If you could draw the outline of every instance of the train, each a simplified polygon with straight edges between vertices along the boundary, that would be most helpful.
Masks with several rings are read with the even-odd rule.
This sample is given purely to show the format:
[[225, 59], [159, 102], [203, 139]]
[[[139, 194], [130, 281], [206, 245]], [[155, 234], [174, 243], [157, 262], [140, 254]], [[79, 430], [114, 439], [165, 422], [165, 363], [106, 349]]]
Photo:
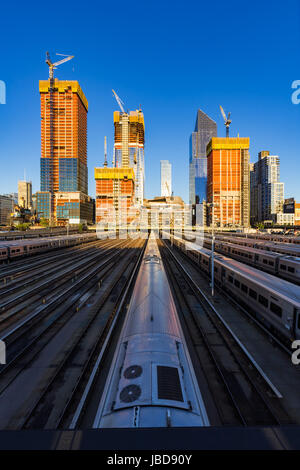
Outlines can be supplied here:
[[0, 262], [8, 262], [11, 260], [17, 259], [35, 254], [53, 250], [59, 248], [72, 246], [87, 242], [96, 240], [97, 236], [95, 232], [90, 233], [80, 234], [73, 234], [66, 236], [26, 240], [26, 239], [2, 242], [0, 242]]
[[154, 234], [151, 232], [141, 264], [115, 353], [93, 424], [93, 428], [128, 428], [192, 426], [210, 426], [203, 399], [195, 375], [166, 274]]
[[[290, 256], [294, 256], [300, 258], [300, 247], [295, 244], [282, 243], [269, 241], [264, 241], [251, 238], [241, 237], [234, 237], [234, 238], [222, 235], [216, 234], [215, 237], [216, 240], [221, 240], [233, 243], [238, 245], [247, 246], [253, 248], [267, 251], [271, 251], [279, 253]], [[211, 235], [205, 233], [205, 238], [211, 239]]]
[[[271, 274], [264, 272], [221, 254], [215, 254], [214, 259], [214, 276], [216, 284], [250, 312], [271, 331], [275, 333], [284, 342], [290, 346], [291, 342], [300, 338], [300, 287], [288, 281], [281, 279]], [[211, 275], [211, 250], [175, 237], [170, 236], [172, 244], [185, 253], [190, 258], [209, 276]]]
[[[248, 246], [245, 246], [221, 240], [215, 240], [215, 250], [218, 252], [265, 271], [282, 278], [300, 285], [300, 257], [290, 256], [267, 250], [264, 250]], [[204, 247], [211, 249], [211, 239], [205, 238], [203, 242]]]
[[281, 235], [277, 234], [252, 233], [246, 234], [247, 233], [233, 232], [228, 233], [226, 232], [222, 232], [223, 235], [226, 236], [234, 237], [247, 238], [259, 240], [272, 241], [276, 242], [285, 243], [300, 244], [300, 236]]

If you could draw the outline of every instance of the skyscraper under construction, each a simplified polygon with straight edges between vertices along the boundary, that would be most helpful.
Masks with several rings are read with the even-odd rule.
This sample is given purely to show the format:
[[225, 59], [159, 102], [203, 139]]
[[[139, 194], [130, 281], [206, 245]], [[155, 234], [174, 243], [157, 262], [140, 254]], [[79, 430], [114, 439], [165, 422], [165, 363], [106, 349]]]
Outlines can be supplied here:
[[217, 138], [213, 137], [207, 146], [207, 163], [208, 167], [207, 184], [207, 201], [208, 225], [212, 225], [221, 227], [230, 226], [249, 227], [250, 191], [249, 152], [249, 138]]
[[130, 111], [129, 113], [116, 111], [114, 113], [114, 127], [115, 131], [114, 136], [114, 156], [113, 167], [132, 168], [134, 171], [135, 178], [134, 199], [135, 205], [139, 206], [143, 204], [144, 194], [144, 150], [145, 136], [144, 115], [140, 109], [135, 111]]
[[88, 102], [77, 81], [63, 81], [53, 78], [46, 81], [39, 81], [39, 87], [41, 102], [41, 176], [40, 187], [41, 191], [37, 193], [37, 208], [41, 216], [56, 220], [78, 219], [78, 222], [83, 220], [90, 221], [90, 200], [88, 193], [87, 146], [87, 122]]

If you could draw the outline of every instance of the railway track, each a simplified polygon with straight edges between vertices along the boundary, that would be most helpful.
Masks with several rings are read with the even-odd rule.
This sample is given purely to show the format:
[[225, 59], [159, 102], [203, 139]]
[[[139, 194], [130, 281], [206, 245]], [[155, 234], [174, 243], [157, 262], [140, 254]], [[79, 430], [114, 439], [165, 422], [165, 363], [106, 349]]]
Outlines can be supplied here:
[[[2, 402], [20, 382], [24, 383], [26, 377], [31, 369], [35, 370], [34, 364], [39, 363], [47, 350], [52, 350], [52, 359], [55, 365], [49, 369], [44, 365], [46, 371], [42, 378], [29, 396], [29, 401], [21, 413], [17, 412], [8, 420], [7, 426], [12, 429], [42, 427], [57, 427], [74, 402], [74, 394], [79, 397], [78, 391], [88, 374], [88, 370], [94, 363], [93, 359], [105, 341], [107, 331], [112, 321], [123, 290], [137, 261], [137, 253], [141, 251], [141, 242], [123, 241], [122, 246], [105, 261], [98, 265], [98, 272], [92, 269], [92, 277], [81, 279], [81, 286], [73, 285], [69, 297], [67, 291], [58, 299], [53, 299], [52, 305], [44, 308], [51, 308], [51, 317], [45, 317], [41, 321], [41, 312], [37, 311], [33, 323], [24, 331], [24, 324], [17, 328], [17, 337], [13, 329], [6, 339], [8, 343], [8, 364], [0, 369], [0, 397]], [[16, 354], [11, 356], [12, 346], [16, 340], [18, 347], [14, 347]], [[56, 355], [55, 343], [61, 341], [59, 351]], [[0, 413], [0, 424], [3, 418]], [[9, 338], [14, 338], [11, 343]]]
[[161, 247], [162, 254], [173, 290], [174, 295], [184, 319], [185, 328], [190, 338], [190, 343], [196, 354], [197, 359], [200, 363], [217, 410], [221, 423], [225, 425], [274, 425], [291, 423], [291, 419], [282, 408], [279, 402], [280, 395], [278, 392], [230, 330], [221, 317], [198, 286], [196, 280], [196, 269], [192, 270], [186, 265], [191, 263], [182, 256], [175, 254], [165, 242]]

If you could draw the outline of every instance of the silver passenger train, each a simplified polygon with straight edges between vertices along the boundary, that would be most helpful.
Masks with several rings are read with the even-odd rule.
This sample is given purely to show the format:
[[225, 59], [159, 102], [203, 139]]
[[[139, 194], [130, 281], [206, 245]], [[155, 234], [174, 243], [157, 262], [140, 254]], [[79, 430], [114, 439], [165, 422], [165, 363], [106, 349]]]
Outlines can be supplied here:
[[96, 240], [97, 236], [95, 232], [90, 233], [80, 234], [73, 234], [66, 236], [44, 238], [40, 238], [27, 240], [26, 239], [10, 241], [5, 241], [0, 243], [0, 262], [16, 259], [26, 256], [44, 252], [63, 247], [67, 247], [76, 245], [90, 241]]
[[[216, 283], [223, 289], [231, 294], [233, 298], [250, 311], [271, 330], [275, 331], [278, 335], [288, 343], [296, 339], [300, 339], [300, 287], [296, 285], [247, 265], [219, 254], [215, 254], [214, 267], [214, 274]], [[195, 245], [188, 244], [190, 249], [186, 250], [187, 245], [185, 241], [171, 237], [173, 244], [183, 251], [204, 271], [210, 276], [211, 270], [211, 250], [204, 248], [200, 248]]]
[[[237, 244], [222, 240], [215, 240], [215, 250], [221, 253], [268, 272], [298, 284], [300, 284], [300, 257], [290, 256], [268, 250], [264, 250], [247, 246]], [[205, 238], [203, 244], [205, 248], [211, 248], [211, 239]]]
[[137, 278], [133, 293], [112, 364], [93, 425], [94, 428], [121, 427], [164, 427], [187, 426], [208, 426], [209, 422], [201, 393], [199, 389], [178, 317], [175, 306], [155, 237], [151, 233]]

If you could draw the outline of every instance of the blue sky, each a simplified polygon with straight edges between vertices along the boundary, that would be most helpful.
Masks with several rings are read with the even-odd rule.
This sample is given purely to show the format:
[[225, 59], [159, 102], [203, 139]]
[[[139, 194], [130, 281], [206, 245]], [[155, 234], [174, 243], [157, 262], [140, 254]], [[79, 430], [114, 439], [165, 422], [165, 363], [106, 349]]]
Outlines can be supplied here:
[[160, 159], [169, 159], [173, 165], [173, 190], [188, 202], [188, 147], [189, 137], [194, 128], [197, 109], [201, 109], [217, 122], [219, 136], [226, 134], [219, 108], [219, 104], [232, 113], [231, 135], [249, 136], [251, 161], [256, 161], [259, 150], [267, 150], [281, 157], [281, 179], [285, 184], [285, 197], [295, 196], [300, 202], [300, 105], [291, 104], [292, 82], [300, 78], [299, 56], [300, 48], [300, 6], [297, 0], [244, 2], [238, 1], [154, 0], [126, 2], [117, 0], [113, 2], [93, 1], [68, 3], [6, 2], [1, 6], [0, 51], [0, 79], [5, 81], [7, 89], [7, 105], [0, 105], [0, 193], [17, 191], [17, 180], [23, 178], [25, 168], [27, 177], [33, 181], [33, 191], [39, 190], [40, 152], [40, 121], [38, 80], [48, 78], [48, 68], [45, 62], [45, 52], [49, 50], [54, 60], [56, 52], [75, 55], [74, 59], [56, 70], [56, 78], [78, 80], [89, 102], [88, 137], [89, 194], [95, 195], [93, 168], [103, 164], [103, 139], [107, 134], [109, 158], [111, 162], [113, 143], [113, 111], [118, 108], [110, 90], [114, 88], [125, 103], [127, 109], [135, 109], [141, 104], [145, 116], [146, 136], [145, 158], [146, 164], [146, 198], [160, 194]]

